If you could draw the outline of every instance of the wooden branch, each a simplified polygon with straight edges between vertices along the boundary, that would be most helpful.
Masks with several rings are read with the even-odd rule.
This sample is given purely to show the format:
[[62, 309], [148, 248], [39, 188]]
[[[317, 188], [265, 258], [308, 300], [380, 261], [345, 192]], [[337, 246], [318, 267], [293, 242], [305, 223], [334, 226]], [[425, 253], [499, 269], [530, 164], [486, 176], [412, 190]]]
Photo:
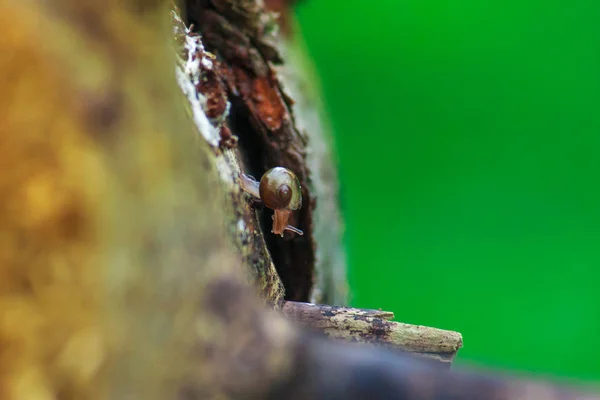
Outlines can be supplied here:
[[324, 333], [331, 338], [377, 345], [413, 353], [433, 359], [450, 366], [457, 352], [462, 346], [462, 337], [460, 333], [440, 329], [402, 323], [392, 321], [394, 314], [388, 311], [340, 307], [287, 301], [284, 305], [282, 311], [287, 318], [310, 328]]
[[405, 354], [399, 355], [383, 349], [370, 346], [354, 346], [321, 338], [304, 338], [303, 343], [296, 348], [296, 356], [291, 358], [294, 363], [289, 378], [278, 385], [268, 399], [302, 400], [307, 399], [333, 399], [356, 400], [370, 399], [387, 400], [439, 400], [443, 399], [466, 400], [523, 400], [527, 399], [540, 400], [600, 400], [598, 386], [538, 380], [531, 377], [481, 371], [460, 369], [450, 370], [428, 363], [426, 359]]

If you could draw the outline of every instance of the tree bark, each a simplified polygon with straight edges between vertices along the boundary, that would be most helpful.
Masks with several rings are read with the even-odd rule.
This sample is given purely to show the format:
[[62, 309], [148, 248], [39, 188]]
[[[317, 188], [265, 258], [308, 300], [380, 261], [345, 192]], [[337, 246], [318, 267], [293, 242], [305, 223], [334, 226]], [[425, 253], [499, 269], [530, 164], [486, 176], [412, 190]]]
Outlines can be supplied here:
[[449, 367], [459, 349], [462, 347], [462, 337], [459, 333], [427, 327], [406, 324], [390, 321], [395, 317], [392, 312], [292, 302], [286, 302], [283, 307], [282, 312], [287, 318], [313, 330], [323, 333], [330, 338], [352, 342], [373, 344], [389, 349], [407, 351], [434, 360], [445, 366]]
[[[306, 260], [314, 260], [314, 254], [307, 257], [305, 253], [320, 248], [314, 243], [308, 248], [304, 237], [289, 235], [287, 241], [269, 233], [269, 226], [260, 225], [237, 181], [242, 171], [238, 159], [245, 158], [248, 164], [256, 165], [264, 159], [279, 159], [280, 154], [295, 153], [297, 166], [308, 172], [308, 161], [314, 161], [316, 166], [334, 172], [324, 136], [317, 117], [313, 117], [311, 142], [319, 158], [306, 158], [308, 141], [297, 139], [302, 137], [296, 128], [291, 106], [291, 97], [284, 95], [276, 73], [265, 60], [270, 60], [261, 51], [260, 46], [254, 47], [250, 36], [246, 39], [244, 27], [236, 27], [215, 11], [231, 10], [225, 6], [212, 8], [208, 5], [195, 2], [189, 6], [200, 30], [198, 34], [187, 28], [176, 10], [173, 14], [176, 41], [182, 48], [180, 64], [177, 71], [180, 85], [190, 102], [198, 129], [214, 152], [213, 162], [222, 173], [223, 187], [232, 203], [229, 208], [234, 216], [229, 218], [233, 240], [242, 254], [263, 298], [280, 308], [283, 293], [285, 299], [296, 298], [306, 301], [311, 295], [313, 266]], [[348, 310], [340, 308], [316, 309], [307, 303], [287, 302], [282, 314], [305, 322], [310, 318], [313, 327], [326, 321], [315, 319], [317, 315], [324, 316], [323, 312], [338, 314], [327, 320], [330, 326], [322, 326], [331, 338], [349, 341], [361, 341], [402, 347], [406, 351], [420, 353], [449, 365], [462, 343], [460, 334], [382, 320], [368, 316], [348, 315]], [[328, 215], [318, 214], [322, 219], [319, 245], [339, 247], [339, 213], [332, 197], [322, 199]], [[342, 279], [332, 280], [332, 271], [336, 266], [321, 264], [319, 269], [330, 277], [328, 286], [321, 278], [323, 293], [340, 299]], [[278, 132], [257, 121], [268, 113], [260, 99], [268, 96], [283, 112], [277, 115], [282, 121], [269, 120], [270, 124], [280, 128]], [[218, 132], [223, 129], [240, 138], [238, 146], [224, 146]], [[278, 146], [276, 151], [272, 151], [273, 144], [265, 145], [266, 136], [276, 135], [287, 147]], [[209, 38], [214, 47], [215, 56], [204, 48], [203, 38]], [[232, 70], [248, 68], [251, 72], [238, 73], [235, 80], [227, 76]], [[213, 99], [238, 102], [238, 107], [228, 107]], [[234, 128], [245, 118], [249, 119], [242, 133]], [[243, 93], [246, 83], [262, 93]], [[286, 253], [291, 245], [302, 258], [298, 259]], [[302, 115], [309, 115], [311, 111], [306, 99], [302, 108]], [[288, 80], [304, 77], [297, 66], [295, 74], [290, 74]], [[284, 258], [270, 260], [272, 252], [286, 254]], [[309, 221], [314, 211], [311, 206], [304, 214]], [[304, 188], [303, 196], [314, 191], [312, 185]], [[254, 232], [255, 241], [247, 241], [248, 231]], [[312, 98], [308, 92], [297, 91], [304, 98]], [[305, 230], [304, 234], [310, 240], [313, 230]], [[213, 104], [220, 104], [218, 114], [211, 105], [211, 98]], [[250, 127], [256, 127], [263, 135], [250, 131]], [[237, 36], [236, 43], [231, 43], [231, 35]], [[211, 122], [205, 117], [204, 113], [212, 115]], [[235, 50], [230, 47], [242, 45], [246, 46]], [[307, 176], [303, 182], [314, 183]], [[271, 60], [279, 60], [278, 56], [271, 55]], [[276, 54], [275, 48], [270, 48], [269, 53]], [[367, 325], [360, 331], [360, 322]], [[294, 268], [295, 274], [285, 275]], [[257, 148], [261, 148], [260, 153], [252, 152]], [[277, 166], [266, 164], [265, 169]], [[229, 37], [223, 34], [222, 30], [229, 32]], [[327, 232], [322, 227], [329, 223]], [[303, 230], [308, 225], [300, 223]], [[255, 80], [249, 84], [245, 79]], [[265, 83], [256, 86], [257, 81]]]
[[[253, 0], [211, 0], [209, 14], [197, 16], [201, 38], [188, 30], [165, 2], [152, 0], [56, 1], [3, 1], [0, 16], [0, 220], [0, 398], [5, 399], [307, 399], [316, 398], [339, 399], [457, 399], [580, 398], [576, 392], [551, 385], [442, 370], [409, 355], [312, 336], [278, 313], [285, 299], [309, 299], [315, 257], [311, 207], [306, 207], [296, 218], [307, 236], [279, 239], [268, 234], [268, 214], [259, 216], [237, 184], [238, 173], [282, 163], [299, 172], [307, 199], [313, 198], [301, 134], [295, 129], [289, 104], [265, 58], [278, 62], [274, 48], [261, 37], [270, 27], [261, 4]], [[254, 149], [263, 155], [257, 160], [244, 161], [243, 149]], [[216, 52], [209, 54], [203, 46], [203, 39], [214, 40]], [[239, 136], [240, 149], [230, 149], [236, 143], [232, 135]]]
[[298, 177], [302, 190], [302, 207], [292, 214], [290, 224], [305, 232], [302, 236], [286, 233], [283, 238], [269, 233], [272, 223], [270, 211], [259, 214], [263, 236], [279, 277], [284, 287], [286, 300], [308, 301], [312, 290], [315, 255], [315, 244], [313, 234], [313, 212], [315, 205], [310, 170], [306, 160], [306, 145], [307, 137], [298, 131], [291, 107], [292, 101], [281, 88], [281, 84], [272, 65], [283, 63], [273, 35], [276, 23], [265, 11], [261, 3], [252, 1], [233, 1], [227, 0], [213, 1], [193, 0], [186, 3], [187, 22], [199, 27], [203, 45], [214, 57], [215, 80], [219, 83], [211, 86], [219, 89], [202, 92], [208, 99], [225, 97], [231, 106], [219, 116], [221, 126], [239, 138], [236, 149], [225, 149], [239, 159], [243, 173], [259, 178], [270, 168], [277, 166], [288, 168]]

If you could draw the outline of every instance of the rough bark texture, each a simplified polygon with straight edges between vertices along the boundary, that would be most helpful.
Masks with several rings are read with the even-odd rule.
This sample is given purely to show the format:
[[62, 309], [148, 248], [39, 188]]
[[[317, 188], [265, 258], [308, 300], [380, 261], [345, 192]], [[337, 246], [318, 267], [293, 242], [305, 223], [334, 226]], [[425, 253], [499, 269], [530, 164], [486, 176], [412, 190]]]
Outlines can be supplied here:
[[[259, 301], [258, 291], [277, 305], [281, 288], [268, 260], [255, 261], [238, 249], [244, 237], [256, 249], [264, 248], [249, 225], [239, 226], [239, 221], [253, 214], [230, 203], [238, 201], [233, 155], [213, 146], [213, 139], [228, 147], [234, 140], [210, 117], [212, 100], [195, 93], [194, 74], [215, 59], [178, 51], [183, 63], [174, 56], [169, 5], [161, 1], [9, 0], [0, 2], [0, 248], [0, 398], [4, 400], [99, 399], [355, 399], [369, 397], [385, 399], [492, 399], [543, 398], [570, 399], [577, 395], [552, 386], [442, 371], [416, 359], [369, 346], [343, 344], [306, 334]], [[248, 6], [255, 2], [221, 2], [215, 7]], [[305, 295], [305, 281], [295, 293]], [[298, 251], [290, 242], [281, 248]]]
[[[239, 139], [237, 155], [241, 158], [243, 171], [258, 178], [271, 167], [280, 166], [290, 169], [296, 174], [302, 187], [303, 207], [292, 215], [291, 224], [304, 232], [303, 236], [286, 233], [284, 238], [268, 234], [264, 235], [272, 259], [285, 289], [285, 300], [308, 301], [312, 289], [315, 258], [312, 213], [315, 206], [309, 169], [306, 159], [306, 137], [297, 130], [291, 106], [292, 100], [285, 95], [272, 65], [283, 62], [275, 43], [276, 21], [266, 11], [260, 2], [252, 0], [242, 1], [220, 0], [216, 1], [200, 0], [191, 0], [186, 3], [187, 21], [200, 29], [204, 46], [214, 55], [219, 71], [219, 76], [231, 106], [231, 111], [224, 125]], [[264, 211], [260, 217], [263, 232], [270, 233], [271, 213]]]
[[[221, 172], [222, 184], [233, 204], [235, 218], [228, 218], [234, 233], [232, 237], [242, 255], [251, 255], [246, 259], [248, 268], [263, 297], [279, 308], [282, 293], [278, 284], [278, 273], [271, 268], [267, 269], [271, 264], [255, 262], [269, 255], [262, 241], [249, 242], [243, 239], [248, 236], [244, 231], [252, 231], [259, 240], [262, 236], [257, 221], [244, 198], [240, 196], [240, 189], [236, 182], [240, 169], [237, 159], [243, 156], [244, 149], [241, 145], [233, 150], [229, 145], [224, 147], [218, 131], [227, 125], [226, 119], [239, 118], [240, 109], [229, 110], [228, 103], [231, 93], [225, 91], [224, 86], [212, 83], [222, 81], [223, 67], [226, 62], [204, 50], [201, 36], [187, 28], [176, 10], [173, 14], [176, 44], [181, 48], [179, 66], [177, 70], [180, 85], [190, 102], [199, 132], [214, 151], [213, 161]], [[374, 319], [367, 315], [361, 316], [355, 315], [354, 321], [343, 317], [343, 308], [329, 308], [338, 316], [329, 320], [330, 326], [324, 328], [331, 338], [379, 344], [390, 344], [408, 351], [423, 354], [449, 365], [462, 343], [459, 333], [448, 333], [451, 337], [444, 337], [445, 331]], [[320, 234], [325, 245], [330, 245], [339, 251], [339, 217], [333, 204], [336, 199], [324, 197], [325, 211], [330, 214], [320, 214], [324, 220], [319, 224], [321, 229]], [[317, 129], [312, 135], [313, 141], [320, 145], [315, 164], [332, 174], [333, 167], [326, 161], [328, 155], [322, 131]], [[284, 310], [284, 315], [300, 321], [312, 309], [310, 304], [288, 302]], [[203, 114], [212, 114], [211, 99], [225, 100], [220, 107], [221, 112], [209, 122]], [[341, 292], [339, 283], [345, 280], [331, 280], [323, 287], [339, 298]], [[320, 265], [330, 268], [335, 256], [325, 258], [331, 265]], [[309, 108], [307, 104], [303, 107], [304, 115], [308, 114]], [[249, 157], [257, 157], [262, 154], [247, 153]], [[315, 92], [303, 90], [304, 95], [311, 95]], [[313, 128], [320, 128], [319, 124], [313, 122]], [[329, 194], [334, 194], [334, 190], [329, 187]], [[237, 136], [238, 132], [232, 129], [231, 133]], [[360, 328], [361, 323], [369, 326]], [[213, 100], [212, 104], [222, 104]], [[319, 279], [322, 284], [326, 279]], [[321, 189], [328, 186], [322, 184]], [[329, 228], [323, 229], [329, 223]], [[268, 228], [262, 232], [269, 232]]]
[[389, 349], [406, 351], [429, 358], [449, 367], [457, 352], [462, 346], [462, 337], [459, 333], [450, 331], [421, 326], [410, 325], [391, 321], [394, 317], [392, 312], [292, 302], [286, 302], [282, 309], [283, 314], [288, 318], [314, 330], [325, 334], [330, 338], [359, 343], [369, 343]]
[[176, 73], [179, 85], [186, 96], [189, 103], [191, 113], [199, 134], [213, 151], [211, 160], [219, 173], [219, 188], [224, 192], [226, 200], [223, 205], [228, 221], [229, 235], [239, 253], [254, 284], [265, 301], [278, 308], [284, 297], [284, 287], [276, 271], [263, 234], [255, 207], [240, 187], [239, 178], [241, 172], [238, 152], [235, 145], [237, 136], [233, 135], [227, 125], [226, 120], [229, 115], [230, 106], [218, 63], [213, 55], [205, 51], [200, 36], [186, 27], [177, 10], [172, 10], [175, 44], [178, 49]]

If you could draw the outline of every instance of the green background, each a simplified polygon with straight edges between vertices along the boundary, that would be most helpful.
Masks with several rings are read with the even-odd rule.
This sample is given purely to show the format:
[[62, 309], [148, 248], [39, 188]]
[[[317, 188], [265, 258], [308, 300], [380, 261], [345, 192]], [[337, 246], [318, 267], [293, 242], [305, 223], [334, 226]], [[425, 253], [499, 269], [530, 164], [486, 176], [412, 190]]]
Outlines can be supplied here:
[[600, 200], [598, 152], [600, 148], [600, 1], [512, 0], [381, 0], [369, 2], [354, 0], [303, 0], [296, 8], [305, 42], [319, 74], [339, 156], [342, 207], [347, 225], [345, 236], [354, 306], [394, 310], [397, 320], [460, 331], [465, 343], [456, 362], [560, 376], [600, 380], [600, 298], [596, 291], [600, 283]]

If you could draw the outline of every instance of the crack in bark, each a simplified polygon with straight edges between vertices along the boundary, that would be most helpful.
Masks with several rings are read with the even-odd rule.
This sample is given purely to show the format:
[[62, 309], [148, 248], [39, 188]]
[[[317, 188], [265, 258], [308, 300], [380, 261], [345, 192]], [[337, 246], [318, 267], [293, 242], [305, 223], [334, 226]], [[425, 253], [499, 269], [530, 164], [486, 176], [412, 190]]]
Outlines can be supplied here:
[[[186, 3], [188, 22], [197, 27], [201, 34], [207, 50], [215, 55], [221, 78], [227, 90], [227, 96], [232, 106], [227, 121], [227, 127], [239, 140], [237, 153], [241, 160], [245, 172], [260, 178], [265, 171], [275, 166], [280, 166], [290, 169], [297, 175], [302, 187], [303, 207], [292, 215], [291, 225], [296, 226], [305, 233], [301, 237], [287, 232], [283, 238], [270, 234], [272, 210], [264, 210], [259, 213], [263, 235], [268, 249], [285, 289], [285, 300], [308, 301], [313, 284], [313, 273], [315, 261], [315, 245], [313, 237], [312, 213], [315, 206], [315, 200], [312, 194], [310, 175], [306, 162], [306, 138], [296, 128], [291, 108], [291, 99], [283, 93], [281, 86], [271, 65], [282, 61], [278, 51], [271, 43], [271, 21], [261, 17], [267, 14], [264, 9], [256, 9], [256, 2], [244, 2], [193, 0]], [[244, 5], [252, 6], [245, 10]]]

